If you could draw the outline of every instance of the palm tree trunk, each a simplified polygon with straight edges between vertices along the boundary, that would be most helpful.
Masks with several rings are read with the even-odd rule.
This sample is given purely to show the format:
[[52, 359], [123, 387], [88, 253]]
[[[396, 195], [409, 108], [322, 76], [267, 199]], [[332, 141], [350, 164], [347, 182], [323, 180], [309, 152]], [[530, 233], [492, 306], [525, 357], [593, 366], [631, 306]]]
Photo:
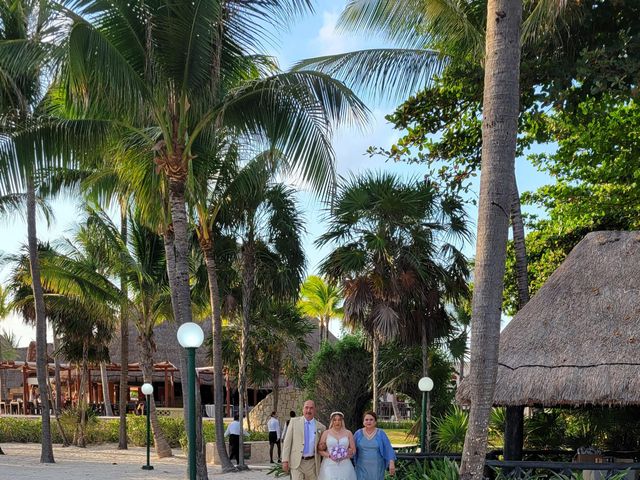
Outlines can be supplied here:
[[111, 403], [109, 395], [108, 376], [105, 362], [100, 362], [100, 371], [102, 387], [103, 398], [103, 402], [105, 407], [105, 416], [113, 417], [113, 411], [111, 407]]
[[[465, 353], [464, 351], [460, 358], [459, 369], [459, 374], [456, 387], [457, 386], [459, 386], [465, 375]], [[465, 326], [463, 332], [464, 338], [467, 338], [467, 335], [468, 331], [467, 326]]]
[[28, 245], [33, 294], [35, 307], [36, 331], [36, 369], [42, 409], [42, 438], [40, 463], [55, 463], [52, 446], [50, 415], [50, 404], [48, 392], [48, 359], [47, 350], [46, 317], [44, 295], [41, 281], [36, 228], [36, 207], [35, 186], [33, 177], [29, 175], [27, 189], [27, 217]]
[[[127, 402], [129, 393], [128, 382], [129, 344], [129, 333], [128, 308], [127, 304], [128, 296], [128, 288], [124, 272], [120, 273], [120, 286], [122, 297], [122, 301], [120, 307], [120, 343], [121, 355], [120, 359], [121, 365], [119, 392], [119, 449], [128, 449], [127, 436]], [[128, 235], [128, 217], [125, 199], [121, 199], [120, 204], [120, 236], [122, 241], [126, 246]]]
[[[172, 279], [170, 283], [173, 312], [177, 326], [192, 321], [191, 301], [189, 279], [189, 242], [187, 226], [187, 217], [185, 195], [185, 187], [187, 172], [182, 167], [169, 173], [169, 202], [173, 231], [173, 247], [172, 257], [173, 271], [168, 273]], [[196, 448], [197, 472], [197, 480], [207, 480], [208, 476], [204, 448]], [[196, 431], [201, 433], [197, 437], [197, 444], [202, 446], [202, 413], [198, 407], [195, 412], [196, 422]], [[189, 415], [189, 397], [193, 392], [183, 391], [183, 395], [185, 399], [184, 410], [185, 425]], [[182, 165], [182, 151], [178, 148], [170, 162], [171, 166]], [[186, 380], [186, 351], [184, 351], [181, 358], [182, 378]], [[167, 259], [167, 268], [169, 272], [169, 259]]]
[[391, 394], [391, 399], [393, 414], [396, 420], [396, 421], [400, 421], [401, 413], [400, 413], [397, 399], [397, 395], [395, 392]]
[[225, 443], [223, 418], [224, 416], [224, 404], [222, 348], [222, 333], [221, 302], [215, 258], [213, 241], [206, 241], [202, 235], [201, 246], [204, 255], [208, 278], [210, 299], [212, 314], [212, 326], [213, 346], [212, 359], [214, 375], [214, 391], [216, 446], [218, 456], [223, 472], [229, 472], [235, 470], [229, 458]]
[[[522, 309], [529, 300], [528, 263], [526, 249], [524, 228], [517, 182], [514, 175], [513, 196], [511, 215], [511, 219], [515, 257], [516, 279], [518, 291], [518, 310]], [[505, 460], [522, 460], [524, 425], [524, 406], [508, 406], [506, 409], [506, 415], [504, 441], [504, 456]]]
[[[247, 362], [251, 306], [254, 283], [255, 267], [255, 263], [252, 237], [250, 232], [248, 238], [242, 249], [243, 274], [242, 297], [242, 312], [243, 310], [241, 341], [239, 368], [239, 417], [241, 428], [242, 429], [244, 414], [244, 403], [242, 400], [247, 388]], [[241, 431], [240, 437], [239, 450], [239, 465], [244, 465], [243, 451], [244, 445], [244, 437]]]
[[380, 341], [374, 333], [372, 340], [372, 389], [373, 393], [372, 406], [372, 410], [377, 413], [378, 405], [378, 367], [379, 347]]
[[473, 369], [467, 379], [470, 383], [471, 408], [460, 470], [460, 480], [482, 480], [487, 446], [488, 423], [493, 401], [497, 371], [499, 337], [509, 219], [512, 203], [514, 167], [519, 106], [520, 29], [522, 13], [522, 0], [488, 0], [484, 92], [482, 157], [476, 259], [474, 279], [471, 363]]
[[[172, 457], [172, 450], [162, 430], [158, 419], [154, 397], [151, 394], [149, 405], [149, 414], [154, 440], [154, 445], [158, 458]], [[142, 353], [141, 359], [144, 383], [152, 383], [153, 377], [153, 358], [155, 348], [153, 344], [152, 333], [142, 332], [140, 340]]]
[[529, 300], [528, 263], [526, 249], [524, 227], [517, 183], [514, 175], [511, 211], [511, 220], [516, 264], [516, 279], [518, 291], [518, 309], [522, 309]]
[[80, 420], [76, 446], [83, 448], [86, 448], [86, 426], [88, 410], [88, 406], [85, 393], [87, 386], [88, 356], [88, 340], [85, 340], [83, 344], [80, 390], [78, 396], [78, 411], [80, 415]]

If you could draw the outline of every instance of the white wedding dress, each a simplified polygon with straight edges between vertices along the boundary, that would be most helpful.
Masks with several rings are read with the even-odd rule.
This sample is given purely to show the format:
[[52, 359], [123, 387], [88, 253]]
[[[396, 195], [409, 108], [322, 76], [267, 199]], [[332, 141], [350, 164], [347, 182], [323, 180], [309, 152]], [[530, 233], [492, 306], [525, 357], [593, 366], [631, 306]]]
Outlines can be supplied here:
[[[356, 474], [352, 462], [349, 458], [337, 462], [329, 458], [323, 458], [318, 478], [318, 480], [356, 480]], [[349, 448], [349, 440], [347, 436], [337, 439], [328, 433], [326, 443], [329, 451], [337, 445], [343, 446], [345, 448]]]

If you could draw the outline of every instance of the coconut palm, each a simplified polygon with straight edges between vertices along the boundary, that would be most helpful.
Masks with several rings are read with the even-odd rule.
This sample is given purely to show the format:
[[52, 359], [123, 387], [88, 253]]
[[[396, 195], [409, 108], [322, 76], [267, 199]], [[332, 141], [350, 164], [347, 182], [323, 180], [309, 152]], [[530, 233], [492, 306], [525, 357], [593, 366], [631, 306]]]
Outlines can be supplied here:
[[[108, 351], [107, 346], [111, 337], [114, 315], [111, 306], [119, 294], [105, 277], [96, 272], [96, 267], [90, 257], [66, 256], [54, 250], [47, 245], [42, 245], [39, 249], [44, 290], [45, 312], [52, 324], [55, 336], [60, 338], [58, 349], [71, 361], [77, 361], [81, 366], [81, 381], [78, 407], [81, 414], [74, 442], [80, 446], [85, 446], [85, 428], [86, 416], [81, 412], [86, 412], [88, 405], [84, 394], [87, 386], [88, 362], [98, 362], [108, 360]], [[10, 257], [14, 266], [10, 286], [13, 293], [13, 299], [10, 305], [12, 309], [19, 311], [27, 322], [35, 322], [35, 303], [31, 288], [32, 279], [27, 254]]]
[[298, 305], [303, 314], [318, 320], [320, 344], [328, 339], [328, 329], [330, 320], [336, 318], [342, 318], [343, 310], [339, 305], [342, 301], [342, 293], [339, 287], [328, 283], [319, 276], [311, 275], [304, 282], [301, 287], [300, 297]]
[[331, 212], [328, 231], [317, 240], [319, 245], [332, 243], [335, 247], [322, 264], [321, 270], [330, 280], [342, 283], [344, 294], [344, 322], [353, 329], [361, 328], [367, 334], [373, 356], [372, 369], [373, 407], [377, 408], [378, 390], [378, 355], [380, 344], [397, 337], [411, 343], [420, 338], [423, 348], [423, 373], [428, 374], [427, 343], [447, 333], [451, 321], [444, 308], [444, 301], [453, 301], [466, 293], [467, 261], [454, 244], [441, 241], [444, 235], [465, 239], [468, 235], [461, 204], [454, 199], [439, 197], [433, 185], [427, 182], [402, 182], [391, 174], [369, 173], [343, 182]]
[[35, 300], [36, 326], [37, 374], [43, 408], [41, 462], [54, 463], [51, 439], [49, 405], [47, 389], [46, 342], [46, 322], [43, 295], [38, 260], [36, 224], [36, 191], [38, 183], [37, 173], [43, 162], [51, 159], [35, 140], [32, 131], [42, 124], [42, 91], [47, 62], [54, 44], [51, 40], [56, 32], [52, 28], [55, 16], [46, 2], [25, 0], [13, 2], [4, 2], [0, 8], [0, 71], [0, 112], [2, 116], [2, 169], [4, 173], [1, 188], [3, 197], [14, 195], [21, 196], [26, 210], [30, 262], [33, 280], [32, 287]]
[[[143, 5], [124, 1], [80, 0], [73, 4], [77, 15], [71, 32], [66, 87], [72, 107], [86, 115], [110, 119], [139, 134], [141, 141], [138, 148], [153, 157], [159, 172], [166, 178], [171, 220], [169, 243], [172, 255], [167, 257], [175, 319], [179, 323], [190, 321], [187, 215], [185, 205], [189, 174], [194, 160], [194, 145], [203, 134], [227, 127], [237, 136], [285, 152], [292, 168], [320, 190], [330, 185], [333, 174], [333, 154], [328, 138], [335, 122], [362, 121], [365, 108], [348, 89], [325, 75], [313, 72], [280, 73], [269, 77], [263, 74], [272, 62], [259, 54], [269, 27], [286, 25], [294, 16], [311, 9], [306, 0], [262, 1], [209, 0], [194, 3], [161, 1]], [[206, 466], [200, 454], [198, 477], [205, 477]]]
[[[260, 285], [261, 298], [293, 299], [297, 297], [305, 262], [301, 242], [302, 225], [293, 195], [293, 190], [281, 184], [275, 184], [270, 181], [273, 171], [265, 166], [263, 162], [257, 161], [255, 165], [256, 172], [247, 171], [247, 175], [262, 181], [255, 183], [255, 189], [239, 197], [231, 197], [229, 202], [221, 212], [221, 223], [237, 235], [240, 250], [238, 261], [242, 282], [241, 300], [242, 310], [242, 332], [240, 350], [239, 377], [239, 391], [242, 395], [246, 390], [247, 384], [246, 376], [250, 321], [255, 304], [255, 288]], [[243, 402], [240, 402], [239, 418], [243, 418]], [[242, 450], [242, 437], [239, 446]]]
[[[127, 306], [139, 335], [138, 342], [141, 348], [141, 365], [144, 381], [151, 383], [156, 346], [153, 337], [154, 327], [166, 320], [172, 318], [167, 284], [163, 242], [161, 238], [132, 217], [127, 228], [129, 234], [127, 239], [122, 238], [119, 230], [104, 212], [96, 209], [89, 213], [86, 223], [76, 234], [76, 241], [102, 260], [100, 265], [111, 265], [107, 273], [124, 273], [128, 290], [131, 294], [130, 302]], [[156, 411], [155, 400], [150, 398], [150, 417], [156, 452], [159, 458], [172, 456], [171, 448], [160, 427]]]

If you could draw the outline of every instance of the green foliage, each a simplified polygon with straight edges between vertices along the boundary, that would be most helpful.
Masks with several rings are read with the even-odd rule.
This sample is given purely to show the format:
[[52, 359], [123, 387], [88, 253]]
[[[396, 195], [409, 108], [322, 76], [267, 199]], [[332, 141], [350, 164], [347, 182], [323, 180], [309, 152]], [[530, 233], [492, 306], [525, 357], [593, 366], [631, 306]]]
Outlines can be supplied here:
[[465, 437], [468, 425], [468, 413], [455, 405], [452, 410], [447, 415], [435, 419], [433, 423], [434, 425], [434, 435], [437, 451], [449, 453], [458, 453], [462, 452]]
[[346, 336], [334, 344], [324, 343], [309, 365], [304, 378], [304, 384], [309, 398], [315, 400], [319, 418], [325, 423], [332, 411], [338, 410], [344, 412], [346, 428], [355, 429], [361, 425], [362, 415], [370, 401], [370, 385], [371, 355], [365, 350], [360, 339], [354, 336]]
[[[396, 477], [405, 480], [459, 480], [459, 468], [456, 462], [446, 458], [440, 460], [407, 462], [397, 462], [396, 467]], [[387, 478], [394, 478], [387, 473]]]
[[[29, 443], [41, 443], [41, 419], [35, 418], [1, 417], [0, 422], [0, 443], [6, 442]], [[88, 444], [117, 443], [119, 439], [119, 421], [115, 419], [102, 419], [91, 414], [87, 423], [87, 431], [86, 438]], [[172, 448], [186, 447], [187, 442], [183, 418], [175, 418], [159, 417], [159, 423], [166, 438]], [[135, 446], [146, 446], [146, 416], [128, 415], [127, 422], [128, 441]], [[78, 413], [74, 410], [67, 410], [60, 416], [60, 423], [70, 439], [72, 437], [78, 418]], [[215, 422], [205, 421], [203, 425], [203, 434], [205, 442], [215, 442]], [[251, 432], [247, 439], [251, 441], [268, 441], [268, 434], [264, 432]], [[62, 439], [54, 421], [52, 421], [52, 434], [54, 443], [62, 443]]]
[[[390, 342], [380, 347], [379, 374], [381, 388], [386, 391], [391, 391], [404, 394], [413, 400], [414, 405], [420, 406], [422, 395], [417, 386], [419, 380], [422, 376], [422, 354], [421, 347], [417, 346], [410, 347], [398, 342]], [[444, 352], [435, 346], [431, 346], [428, 353], [430, 362], [429, 375], [434, 381], [434, 388], [431, 394], [431, 403], [432, 415], [435, 417], [443, 415], [449, 410], [454, 399], [454, 385], [450, 382], [454, 369], [452, 363]], [[413, 410], [416, 416], [420, 416], [420, 407]]]

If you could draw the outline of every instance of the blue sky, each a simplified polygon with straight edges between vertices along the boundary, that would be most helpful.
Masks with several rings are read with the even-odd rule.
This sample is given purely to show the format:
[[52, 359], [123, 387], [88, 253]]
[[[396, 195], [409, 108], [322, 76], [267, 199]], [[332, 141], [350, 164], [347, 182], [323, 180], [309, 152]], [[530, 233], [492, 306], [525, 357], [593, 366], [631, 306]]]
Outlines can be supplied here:
[[[285, 69], [301, 59], [368, 48], [387, 47], [381, 40], [368, 37], [339, 34], [334, 27], [345, 0], [323, 0], [316, 3], [316, 13], [299, 20], [288, 32], [279, 32], [280, 44], [273, 47], [269, 53], [277, 57], [281, 67]], [[422, 176], [425, 172], [421, 167], [386, 163], [380, 158], [371, 158], [364, 153], [369, 146], [389, 147], [402, 134], [393, 130], [383, 117], [393, 110], [394, 104], [379, 104], [368, 102], [373, 116], [366, 131], [343, 130], [337, 131], [334, 141], [338, 175], [346, 175], [367, 170], [389, 170], [406, 177]], [[316, 237], [324, 231], [323, 219], [324, 207], [311, 193], [302, 191], [299, 195], [299, 202], [305, 214], [307, 230], [304, 241], [308, 262], [308, 273], [314, 273], [318, 264], [326, 253], [327, 249], [319, 250], [312, 245]], [[53, 202], [56, 220], [49, 228], [41, 221], [39, 225], [39, 239], [54, 240], [72, 231], [78, 216], [72, 201], [67, 198]], [[0, 251], [7, 253], [17, 252], [22, 244], [26, 242], [26, 226], [20, 218], [1, 218], [0, 223]], [[538, 172], [523, 159], [518, 159], [516, 168], [520, 191], [532, 190], [548, 182], [548, 178]], [[20, 341], [20, 345], [25, 345], [36, 336], [32, 329], [24, 327], [18, 317], [11, 317], [0, 323], [0, 328], [15, 332]], [[474, 246], [470, 244], [465, 250], [470, 255], [474, 254]], [[469, 210], [469, 214], [475, 226], [476, 211]]]

